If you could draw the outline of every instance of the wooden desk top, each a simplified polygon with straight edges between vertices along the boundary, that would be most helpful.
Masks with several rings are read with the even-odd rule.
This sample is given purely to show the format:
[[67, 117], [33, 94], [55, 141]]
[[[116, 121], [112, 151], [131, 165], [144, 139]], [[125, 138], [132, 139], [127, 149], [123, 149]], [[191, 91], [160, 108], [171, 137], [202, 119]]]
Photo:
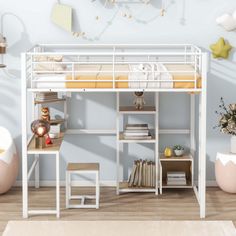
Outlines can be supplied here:
[[48, 145], [44, 148], [43, 149], [35, 148], [34, 145], [35, 140], [35, 136], [33, 136], [33, 137], [28, 145], [28, 151], [27, 149], [28, 154], [38, 154], [57, 153], [59, 152], [63, 141], [64, 135], [64, 133], [61, 133], [60, 137], [56, 139], [52, 139], [53, 144], [52, 145]]

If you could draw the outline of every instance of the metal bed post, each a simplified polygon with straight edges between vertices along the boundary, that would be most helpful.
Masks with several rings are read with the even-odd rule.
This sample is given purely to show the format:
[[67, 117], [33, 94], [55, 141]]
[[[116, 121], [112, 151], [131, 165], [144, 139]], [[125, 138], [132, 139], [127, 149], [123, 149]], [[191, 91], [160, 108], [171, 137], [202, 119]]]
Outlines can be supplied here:
[[207, 83], [207, 53], [203, 53], [202, 56], [202, 91], [200, 95], [200, 107], [199, 134], [199, 159], [200, 163], [199, 178], [199, 187], [200, 193], [199, 191], [200, 207], [200, 218], [205, 218], [206, 206], [206, 107], [207, 99], [206, 95]]
[[28, 170], [27, 155], [27, 89], [26, 68], [26, 54], [22, 52], [21, 57], [21, 78], [22, 92], [21, 96], [22, 112], [22, 188], [23, 208], [23, 218], [27, 218], [28, 216], [28, 179], [27, 174]]
[[[192, 180], [192, 185], [195, 189], [194, 182], [194, 160], [196, 152], [196, 147], [195, 130], [195, 94], [191, 94], [190, 97], [190, 152], [192, 156], [193, 160], [192, 163], [193, 171], [191, 176]], [[197, 194], [197, 193], [194, 189], [195, 194]]]
[[158, 173], [159, 167], [159, 92], [155, 92], [155, 111], [156, 109], [155, 116], [155, 145], [154, 158], [156, 166], [155, 168], [156, 174], [156, 189], [155, 194], [158, 195], [159, 183]]
[[116, 177], [117, 181], [116, 188], [116, 194], [119, 195], [120, 191], [119, 192], [120, 171], [120, 152], [119, 148], [120, 150], [119, 135], [120, 135], [119, 132], [119, 121], [120, 123], [119, 116], [119, 109], [120, 103], [119, 98], [120, 100], [119, 96], [119, 92], [117, 92], [116, 95], [116, 172], [117, 176]]

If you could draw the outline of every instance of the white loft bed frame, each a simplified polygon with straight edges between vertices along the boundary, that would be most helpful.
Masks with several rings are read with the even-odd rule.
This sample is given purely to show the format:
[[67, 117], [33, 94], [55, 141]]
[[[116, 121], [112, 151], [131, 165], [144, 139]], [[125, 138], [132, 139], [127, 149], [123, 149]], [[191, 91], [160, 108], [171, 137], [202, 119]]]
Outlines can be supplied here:
[[[56, 214], [59, 218], [59, 177], [57, 174], [57, 210], [37, 211], [29, 211], [28, 206], [28, 180], [35, 169], [35, 187], [39, 187], [39, 170], [38, 162], [39, 154], [51, 154], [44, 151], [32, 152], [28, 152], [28, 145], [32, 137], [28, 139], [29, 129], [29, 118], [28, 114], [30, 110], [27, 104], [31, 98], [32, 105], [33, 103], [31, 120], [33, 120], [39, 115], [39, 109], [35, 109], [34, 98], [35, 93], [48, 91], [61, 92], [65, 94], [64, 105], [64, 114], [66, 119], [67, 115], [67, 101], [66, 96], [72, 92], [113, 92], [117, 93], [117, 125], [116, 130], [97, 130], [77, 129], [75, 130], [67, 129], [65, 133], [72, 134], [112, 134], [117, 135], [117, 183], [119, 183], [119, 132], [119, 93], [137, 91], [151, 92], [155, 93], [155, 106], [156, 110], [155, 125], [155, 134], [157, 138], [159, 134], [190, 134], [190, 150], [192, 156], [196, 156], [198, 150], [198, 156], [199, 168], [197, 185], [193, 187], [200, 207], [200, 217], [205, 218], [205, 200], [206, 182], [205, 178], [206, 172], [206, 105], [207, 71], [207, 54], [202, 52], [198, 47], [188, 44], [154, 44], [128, 45], [124, 44], [114, 45], [109, 44], [97, 45], [82, 45], [74, 44], [70, 45], [64, 44], [40, 44], [33, 47], [28, 51], [21, 54], [22, 64], [22, 152], [23, 200], [23, 217], [26, 218], [30, 214]], [[120, 71], [116, 70], [116, 65], [124, 64], [131, 65], [141, 63], [184, 64], [188, 64], [192, 65], [193, 80], [190, 81], [194, 83], [194, 88], [163, 88], [159, 86], [150, 88], [116, 88], [116, 73], [128, 73], [131, 71]], [[64, 80], [67, 82], [89, 82], [87, 81], [78, 81], [74, 80], [77, 73], [81, 71], [76, 70], [76, 66], [84, 64], [88, 65], [99, 64], [110, 64], [112, 69], [102, 72], [112, 74], [112, 79], [108, 81], [112, 83], [112, 88], [62, 88], [55, 85], [59, 82], [54, 79], [50, 81], [54, 84], [53, 88], [48, 87], [38, 88], [35, 84], [35, 79], [36, 75], [46, 73], [54, 76], [59, 75], [53, 71], [35, 71], [35, 66], [37, 63], [44, 64], [54, 63], [67, 65], [67, 69], [59, 72], [72, 75], [72, 80]], [[159, 92], [175, 92], [190, 93], [190, 128], [181, 130], [177, 129], [167, 129], [163, 130], [159, 129], [158, 121], [159, 103]], [[195, 123], [195, 101], [196, 93], [199, 97], [199, 145], [197, 150], [196, 146]], [[34, 56], [52, 56], [63, 55], [67, 60], [60, 62], [38, 62], [34, 60]], [[158, 174], [158, 139], [155, 140], [155, 158], [157, 169], [156, 177]], [[28, 154], [33, 154], [36, 158], [28, 172]], [[148, 80], [148, 82], [170, 82], [170, 80], [161, 80], [152, 78], [154, 80]], [[197, 75], [201, 75], [201, 88], [197, 87]], [[156, 179], [156, 187], [154, 191], [157, 195], [159, 186], [158, 179]], [[181, 71], [181, 73], [190, 73], [190, 71]], [[65, 119], [65, 127], [67, 128], [67, 120]], [[139, 82], [147, 82], [146, 80], [139, 80]], [[56, 167], [59, 171], [59, 162]], [[91, 71], [82, 71], [84, 73], [88, 73]], [[57, 152], [57, 160], [60, 156]], [[100, 82], [109, 82], [107, 81], [100, 80]], [[117, 193], [120, 192], [118, 186]]]

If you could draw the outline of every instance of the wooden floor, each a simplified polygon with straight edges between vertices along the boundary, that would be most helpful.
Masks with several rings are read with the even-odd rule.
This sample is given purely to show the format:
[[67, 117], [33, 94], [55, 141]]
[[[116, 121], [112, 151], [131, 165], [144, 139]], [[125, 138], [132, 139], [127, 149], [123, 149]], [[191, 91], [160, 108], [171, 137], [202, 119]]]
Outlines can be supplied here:
[[[124, 194], [117, 196], [114, 188], [102, 188], [101, 190], [100, 209], [96, 210], [92, 209], [65, 209], [65, 192], [64, 188], [61, 188], [61, 216], [60, 220], [199, 220], [199, 209], [197, 201], [193, 192], [191, 189], [181, 190], [164, 190], [162, 196], [156, 196], [152, 193], [143, 193], [133, 194], [135, 193]], [[207, 215], [206, 220], [232, 220], [236, 225], [236, 195], [228, 194], [221, 191], [217, 188], [207, 188]], [[4, 195], [0, 195], [0, 234], [1, 234], [9, 220], [22, 220], [22, 195], [21, 188], [14, 188], [11, 191]], [[40, 188], [38, 191], [32, 188], [30, 191], [30, 206], [35, 209], [40, 208], [49, 208], [55, 206], [55, 188]], [[34, 216], [29, 218], [29, 220], [57, 220], [55, 216]], [[91, 189], [84, 189], [81, 191], [91, 192]]]

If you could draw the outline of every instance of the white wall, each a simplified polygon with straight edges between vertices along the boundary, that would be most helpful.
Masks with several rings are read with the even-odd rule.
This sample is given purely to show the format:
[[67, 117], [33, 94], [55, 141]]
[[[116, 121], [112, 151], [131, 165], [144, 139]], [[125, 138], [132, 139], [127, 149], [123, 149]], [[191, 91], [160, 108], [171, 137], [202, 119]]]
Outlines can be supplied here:
[[[0, 0], [0, 14], [9, 13], [3, 18], [2, 27], [3, 33], [7, 37], [9, 45], [8, 53], [4, 58], [8, 69], [0, 71], [0, 124], [5, 126], [13, 133], [19, 152], [21, 148], [21, 117], [20, 99], [21, 93], [20, 86], [20, 53], [24, 51], [37, 42], [52, 43], [193, 43], [208, 51], [209, 45], [214, 42], [221, 36], [225, 37], [236, 48], [236, 32], [227, 32], [215, 24], [215, 18], [222, 13], [236, 9], [236, 0], [168, 0], [168, 9], [165, 17], [160, 17], [159, 10], [160, 0], [153, 0], [151, 5], [144, 9], [135, 4], [131, 9], [133, 13], [133, 20], [128, 20], [121, 17], [122, 12], [112, 8], [104, 8], [100, 1], [76, 0], [61, 1], [72, 6], [76, 9], [75, 19], [76, 23], [76, 29], [86, 32], [86, 39], [76, 38], [53, 25], [50, 21], [50, 13], [54, 2], [47, 0], [36, 1], [24, 0], [19, 1], [13, 0]], [[235, 49], [228, 60], [211, 60], [208, 85], [207, 123], [207, 180], [214, 180], [214, 163], [216, 152], [220, 150], [229, 150], [229, 137], [221, 134], [211, 128], [218, 122], [214, 112], [218, 105], [221, 95], [225, 98], [226, 103], [236, 102], [236, 58]], [[100, 161], [102, 168], [102, 180], [113, 180], [115, 176], [115, 137], [81, 136], [79, 137], [67, 137], [68, 141], [63, 145], [61, 170], [63, 174], [66, 161], [71, 160], [77, 160]], [[74, 113], [70, 118], [73, 125], [91, 128], [106, 127], [113, 128], [115, 123], [115, 96], [111, 94], [93, 94], [88, 95], [76, 95], [70, 106]], [[186, 95], [163, 94], [161, 98], [161, 108], [163, 112], [160, 117], [161, 126], [166, 127], [175, 124], [179, 127], [188, 126], [188, 101]], [[132, 158], [141, 157], [147, 158], [152, 156], [152, 147], [149, 145], [129, 147], [125, 151], [130, 157], [126, 159], [131, 162]], [[54, 179], [54, 159], [44, 159], [41, 163], [41, 175], [44, 180]], [[177, 141], [177, 137], [162, 137], [161, 146], [178, 142], [189, 145], [185, 137]], [[102, 16], [100, 21], [95, 20], [96, 15]], [[183, 112], [183, 116], [175, 115], [179, 112]], [[101, 119], [93, 119], [101, 115]]]

